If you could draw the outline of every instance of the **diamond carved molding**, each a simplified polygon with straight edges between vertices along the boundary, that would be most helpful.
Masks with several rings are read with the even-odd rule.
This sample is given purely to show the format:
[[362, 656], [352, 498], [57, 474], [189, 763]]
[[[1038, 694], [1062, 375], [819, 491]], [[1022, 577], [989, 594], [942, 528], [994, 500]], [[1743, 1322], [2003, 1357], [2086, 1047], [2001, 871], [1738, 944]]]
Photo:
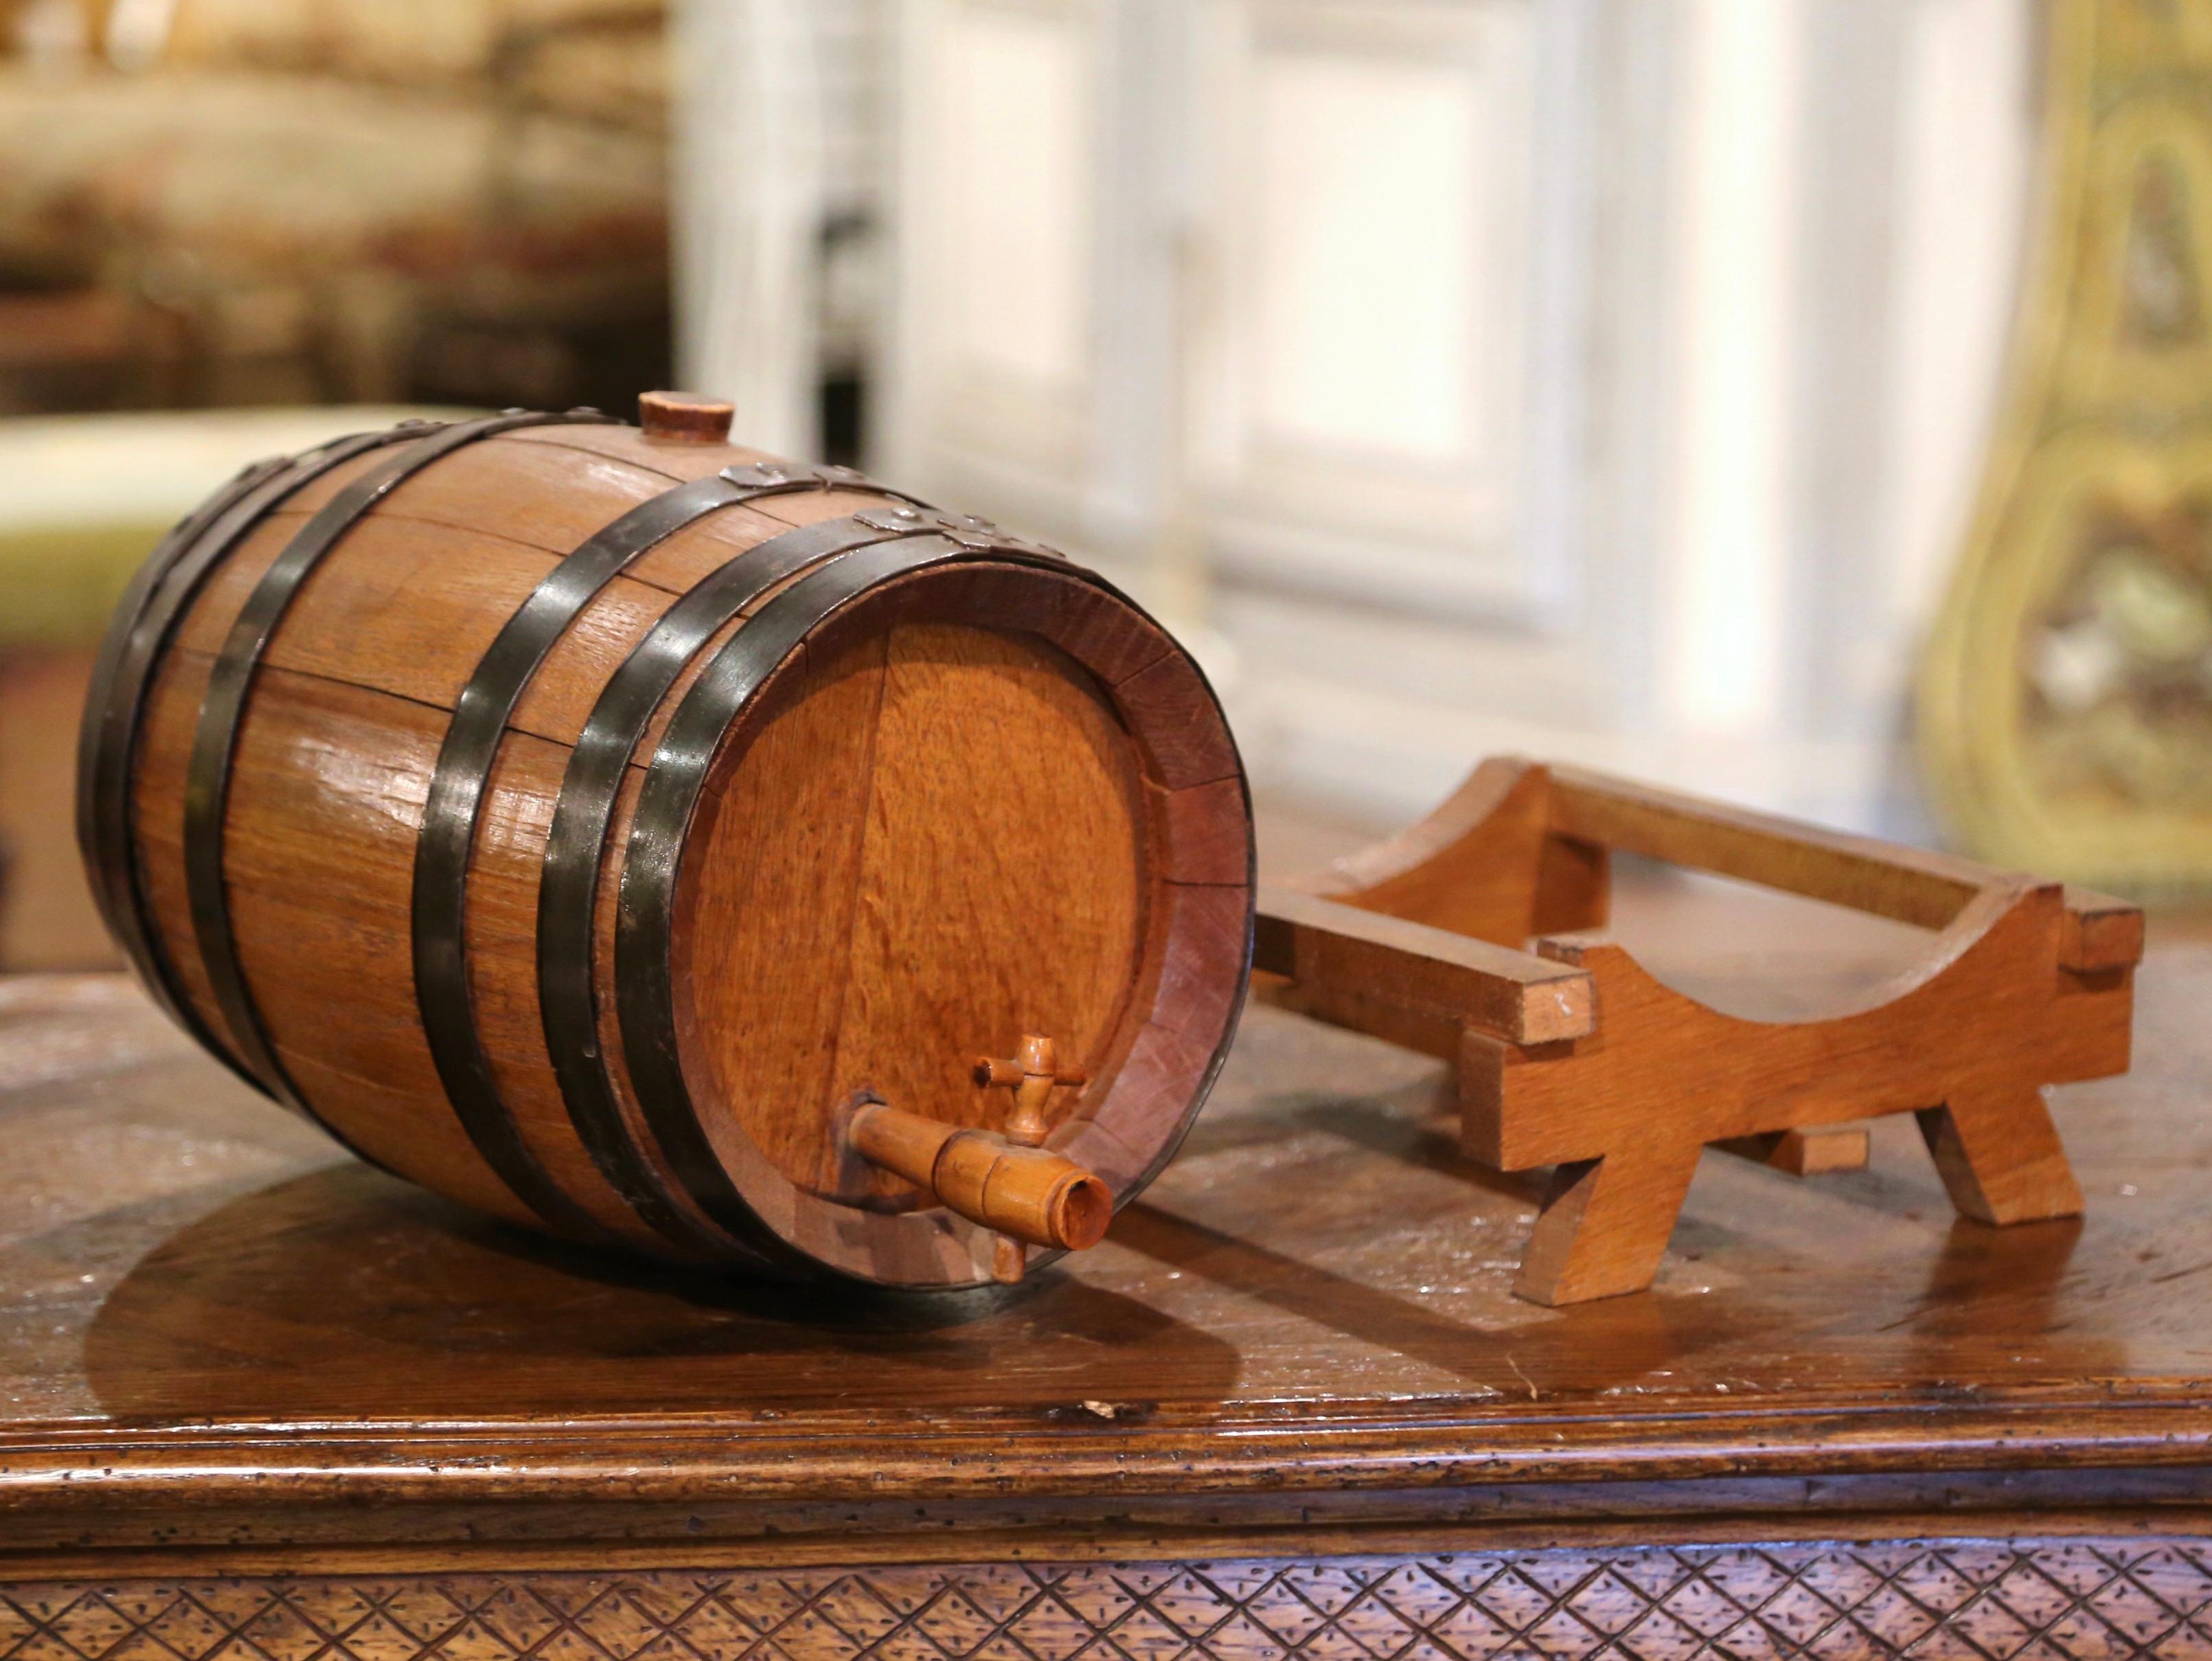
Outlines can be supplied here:
[[2212, 1540], [2077, 1538], [1646, 1548], [1316, 1559], [807, 1567], [768, 1570], [40, 1582], [0, 1585], [0, 1661], [1481, 1661], [1512, 1656], [1591, 1661], [1766, 1661], [1766, 1658], [1908, 1656], [1977, 1661], [2212, 1657]]

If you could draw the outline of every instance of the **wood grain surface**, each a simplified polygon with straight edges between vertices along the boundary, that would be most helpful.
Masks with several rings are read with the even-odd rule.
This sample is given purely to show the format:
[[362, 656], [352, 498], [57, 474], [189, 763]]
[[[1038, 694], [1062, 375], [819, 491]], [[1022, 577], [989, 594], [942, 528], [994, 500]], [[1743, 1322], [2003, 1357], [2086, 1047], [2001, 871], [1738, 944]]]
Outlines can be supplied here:
[[[1124, 1017], [1139, 965], [1152, 885], [1141, 770], [1109, 705], [1049, 648], [957, 625], [931, 624], [894, 630], [805, 670], [811, 685], [777, 715], [693, 833], [702, 873], [678, 985], [712, 1068], [717, 1094], [791, 1179], [817, 1192], [837, 1191], [842, 1158], [831, 1108], [871, 1089], [886, 1101], [953, 1124], [998, 1124], [1006, 1105], [969, 1076], [979, 1048], [1009, 1049], [1025, 1031], [1052, 1034], [1073, 1057], [1095, 1065]], [[879, 1171], [862, 1191], [911, 1202], [913, 1185]], [[1057, 1102], [1055, 1124], [1076, 1106], [1072, 1092]]]
[[[684, 1271], [636, 1269], [505, 1228], [349, 1161], [199, 1057], [119, 981], [21, 980], [0, 987], [0, 1542], [17, 1566], [216, 1551], [225, 1567], [366, 1554], [381, 1568], [464, 1566], [467, 1553], [632, 1555], [655, 1567], [736, 1551], [845, 1561], [1117, 1548], [1130, 1556], [1356, 1553], [1359, 1540], [1627, 1530], [1632, 1537], [1747, 1539], [1934, 1532], [2197, 1532], [2212, 1512], [2212, 1229], [2200, 1200], [2212, 1144], [2205, 1081], [2212, 952], [2155, 952], [2142, 971], [2136, 1071], [2052, 1093], [2087, 1200], [2083, 1218], [1999, 1231], [1955, 1216], [1908, 1122], [1878, 1123], [1867, 1170], [1806, 1181], [1734, 1159], [1704, 1161], [1650, 1295], [1551, 1311], [1511, 1295], [1516, 1252], [1542, 1196], [1541, 1179], [1492, 1175], [1462, 1155], [1437, 1062], [1280, 1011], [1255, 1010], [1186, 1153], [1091, 1251], [1008, 1290], [920, 1296], [759, 1290]], [[1821, 975], [1800, 929], [1763, 958], [1729, 939], [1700, 989]], [[1876, 956], [1829, 971], [1822, 994], [1887, 970]]]
[[[1849, 1121], [1911, 1111], [1960, 1214], [1996, 1226], [2077, 1215], [2083, 1202], [2042, 1095], [2045, 1086], [2122, 1073], [2129, 1066], [2133, 969], [2143, 949], [2142, 912], [2116, 898], [1578, 770], [1502, 757], [1484, 762], [1441, 807], [1408, 831], [1261, 899], [1255, 966], [1287, 978], [1294, 1007], [1457, 1062], [1464, 1147], [1493, 1170], [1552, 1170], [1546, 1202], [1522, 1260], [1521, 1295], [1552, 1305], [1637, 1293], [1650, 1286], [1706, 1146], [1804, 1173], [1863, 1165], [1863, 1141]], [[1659, 861], [1905, 926], [1918, 940], [1913, 957], [1879, 981], [1783, 1019], [1734, 1015], [1665, 983], [1602, 927], [1614, 855]], [[1828, 1156], [1811, 1158], [1805, 1136], [1826, 1135]]]

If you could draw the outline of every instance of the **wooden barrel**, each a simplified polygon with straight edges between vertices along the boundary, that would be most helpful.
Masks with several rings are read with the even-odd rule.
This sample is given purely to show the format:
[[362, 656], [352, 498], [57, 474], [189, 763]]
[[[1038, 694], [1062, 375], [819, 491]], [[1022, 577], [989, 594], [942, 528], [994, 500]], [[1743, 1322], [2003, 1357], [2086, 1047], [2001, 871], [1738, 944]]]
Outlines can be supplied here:
[[727, 406], [649, 394], [642, 430], [586, 411], [397, 427], [249, 468], [170, 533], [125, 596], [100, 662], [83, 731], [78, 833], [107, 922], [164, 1007], [243, 1079], [316, 1122], [361, 1157], [471, 1206], [566, 1236], [702, 1262], [928, 1287], [1011, 1278], [1060, 1247], [1085, 1244], [1170, 1157], [1219, 1066], [1242, 1003], [1253, 928], [1250, 810], [1240, 762], [1215, 698], [1190, 656], [1126, 597], [1060, 555], [834, 468], [792, 465], [726, 445]]

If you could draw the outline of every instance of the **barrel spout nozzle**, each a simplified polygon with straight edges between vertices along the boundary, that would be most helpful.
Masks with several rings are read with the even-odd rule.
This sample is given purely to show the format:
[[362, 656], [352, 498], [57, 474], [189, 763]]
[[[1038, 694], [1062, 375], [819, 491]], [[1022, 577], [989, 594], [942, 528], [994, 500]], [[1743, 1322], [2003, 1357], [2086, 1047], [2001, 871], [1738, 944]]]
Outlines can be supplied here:
[[[861, 1106], [848, 1121], [852, 1147], [871, 1162], [916, 1184], [946, 1208], [1015, 1241], [1051, 1249], [1083, 1250], [1098, 1243], [1112, 1217], [1113, 1196], [1103, 1180], [1079, 1165], [1042, 1148], [1018, 1146], [996, 1133], [951, 1125], [890, 1104], [874, 1103]], [[1001, 1252], [1000, 1279], [1018, 1278], [1018, 1266], [1009, 1275]]]

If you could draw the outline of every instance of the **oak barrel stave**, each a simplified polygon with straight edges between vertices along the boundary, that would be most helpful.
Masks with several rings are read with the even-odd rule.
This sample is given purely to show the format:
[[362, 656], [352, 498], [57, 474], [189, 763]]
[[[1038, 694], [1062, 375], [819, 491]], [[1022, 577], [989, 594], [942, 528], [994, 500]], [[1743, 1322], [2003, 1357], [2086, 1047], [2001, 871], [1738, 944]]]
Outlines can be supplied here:
[[[230, 787], [247, 705], [266, 648], [303, 584], [313, 579], [325, 558], [383, 501], [416, 476], [460, 448], [519, 426], [605, 419], [593, 411], [549, 417], [512, 411], [428, 429], [409, 444], [394, 447], [349, 480], [315, 513], [270, 565], [237, 611], [228, 634], [209, 669], [184, 782], [183, 861], [191, 923], [214, 1000], [246, 1064], [288, 1105], [313, 1114], [281, 1061], [246, 977], [234, 924], [226, 856]], [[567, 1196], [537, 1179], [538, 1172], [498, 1171], [503, 1181], [531, 1209], [556, 1228], [575, 1230], [589, 1225]]]
[[406, 425], [391, 431], [342, 437], [293, 458], [275, 458], [250, 465], [161, 540], [120, 599], [113, 625], [95, 660], [80, 740], [76, 828], [95, 899], [106, 921], [157, 1002], [245, 1082], [267, 1091], [236, 1052], [173, 989], [173, 974], [158, 936], [147, 927], [139, 873], [131, 843], [134, 797], [132, 766], [150, 679], [179, 622], [228, 549], [265, 517], [314, 489], [322, 478], [355, 465], [354, 459], [408, 435]]
[[[390, 458], [382, 446], [305, 483], [222, 549], [185, 548], [210, 567], [146, 678], [124, 801], [87, 814], [110, 836], [121, 812], [150, 962], [192, 1021], [251, 1058], [256, 1024], [269, 1044], [258, 1072], [371, 1160], [507, 1220], [684, 1259], [935, 1286], [988, 1279], [988, 1232], [936, 1208], [901, 1179], [852, 1165], [834, 1137], [837, 1091], [920, 1092], [919, 1110], [984, 1123], [989, 1102], [949, 1083], [976, 1046], [1009, 1045], [1024, 1000], [1057, 1010], [1100, 1085], [1057, 1104], [1054, 1146], [1088, 1151], [1123, 1199], [1163, 1163], [1211, 1080], [1240, 1003], [1250, 921], [1249, 816], [1240, 768], [1203, 679], [1171, 640], [1094, 576], [850, 478], [799, 478], [689, 512], [583, 584], [503, 668], [486, 655], [592, 538], [677, 493], [714, 496], [720, 477], [774, 482], [757, 453], [597, 425], [517, 425], [464, 442], [396, 483], [298, 575], [242, 685], [222, 831], [222, 911], [247, 1015], [217, 997], [191, 896], [186, 794], [210, 673], [257, 589], [325, 510]], [[608, 697], [643, 646], [688, 614], [693, 625], [620, 711]], [[574, 797], [594, 721], [610, 722], [589, 812]], [[447, 750], [447, 824], [426, 843], [425, 809]], [[710, 697], [713, 665], [747, 661], [750, 680]], [[565, 867], [554, 841], [562, 814], [585, 828]], [[901, 600], [894, 577], [915, 563], [941, 567]], [[963, 757], [1006, 783], [998, 797], [958, 774]], [[812, 955], [796, 972], [763, 972], [803, 940]], [[1055, 857], [1091, 875], [1040, 881]], [[1050, 938], [1023, 932], [1025, 905]]]
[[[435, 730], [408, 704], [450, 710], [484, 648], [561, 557], [551, 550], [520, 549], [497, 532], [464, 525], [469, 516], [502, 524], [506, 501], [485, 453], [513, 435], [457, 452], [394, 493], [392, 514], [363, 521], [333, 552], [302, 592], [265, 659], [268, 666], [385, 692], [404, 703], [367, 723], [416, 737], [417, 750], [392, 774], [407, 779], [408, 810], [418, 813], [435, 751]], [[344, 969], [336, 987], [307, 980], [274, 994], [293, 1016], [273, 1025], [306, 1037], [278, 1054], [316, 1075], [329, 1117], [378, 1161], [405, 1170], [409, 1143], [429, 1135], [441, 1185], [468, 1202], [530, 1222], [457, 1126], [417, 1126], [411, 1104], [439, 1091], [427, 1047], [417, 1041], [403, 953], [410, 942], [395, 927], [411, 874], [412, 831], [372, 813], [364, 821], [384, 836], [347, 839], [348, 856], [336, 868], [279, 879], [277, 888], [311, 897], [286, 907], [272, 894], [240, 895], [234, 905], [241, 920], [270, 911], [264, 980], [284, 981], [291, 940], [303, 936]], [[623, 657], [681, 593], [665, 577], [664, 587], [630, 583], [599, 598], [532, 678], [514, 727], [572, 743], [595, 700], [594, 666]], [[601, 1224], [653, 1244], [614, 1195], [601, 1192], [574, 1135], [556, 1083], [533, 1056], [534, 1014], [504, 1047], [519, 1056], [507, 1091], [535, 1160], [559, 1167], [563, 1188], [581, 1194]], [[355, 869], [374, 873], [370, 915], [388, 920], [383, 929], [333, 938], [318, 914], [326, 884], [344, 884]], [[213, 593], [184, 640], [220, 640], [256, 575], [276, 554], [258, 543], [240, 549], [241, 573]], [[682, 539], [705, 548], [662, 545], [663, 569], [711, 571], [747, 542], [726, 522], [704, 520]], [[361, 978], [365, 1020], [334, 1029], [314, 1019], [318, 1002], [344, 995], [362, 950], [375, 952]], [[476, 505], [450, 483], [428, 506], [442, 517], [416, 520], [416, 487], [477, 461]], [[662, 477], [628, 469], [621, 497], [599, 493], [608, 517], [665, 489]], [[536, 1007], [531, 993], [503, 985], [505, 959], [495, 953], [476, 1000]], [[421, 595], [436, 592], [434, 650], [406, 651], [408, 622], [422, 613]], [[786, 522], [755, 514], [747, 528], [757, 535], [788, 530]], [[205, 977], [196, 953], [185, 952], [198, 995], [205, 999]], [[268, 740], [278, 750], [304, 736], [287, 729]], [[257, 737], [251, 719], [241, 731], [241, 749], [250, 753]], [[156, 800], [170, 794], [159, 781], [141, 787]], [[340, 827], [314, 824], [316, 845]], [[536, 861], [526, 854], [518, 863], [534, 878]], [[459, 568], [459, 580], [440, 581], [441, 570]], [[289, 526], [270, 530], [276, 547]]]

